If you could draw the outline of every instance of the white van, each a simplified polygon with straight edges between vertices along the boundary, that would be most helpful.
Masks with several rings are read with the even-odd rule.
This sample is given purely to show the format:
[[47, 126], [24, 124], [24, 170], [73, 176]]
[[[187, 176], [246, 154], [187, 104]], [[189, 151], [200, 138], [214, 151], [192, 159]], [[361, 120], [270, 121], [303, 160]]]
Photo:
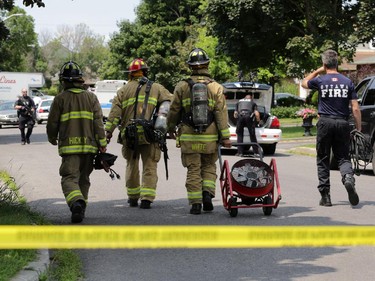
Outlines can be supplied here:
[[94, 92], [97, 96], [101, 106], [103, 113], [104, 120], [106, 120], [107, 119], [112, 105], [112, 101], [117, 92], [117, 90], [127, 83], [127, 81], [125, 80], [104, 80], [100, 81], [97, 81], [95, 85], [95, 90]]

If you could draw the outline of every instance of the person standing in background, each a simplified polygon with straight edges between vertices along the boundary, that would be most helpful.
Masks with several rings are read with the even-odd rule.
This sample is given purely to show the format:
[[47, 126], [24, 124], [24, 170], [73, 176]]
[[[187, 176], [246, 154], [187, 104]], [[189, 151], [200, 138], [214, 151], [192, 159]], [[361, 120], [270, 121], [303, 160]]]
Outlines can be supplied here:
[[[21, 145], [30, 144], [30, 137], [32, 133], [34, 125], [35, 125], [35, 111], [36, 109], [35, 104], [33, 100], [29, 95], [28, 97], [28, 92], [26, 88], [21, 89], [22, 94], [15, 103], [14, 108], [17, 109], [17, 114], [19, 118], [19, 127], [21, 134]], [[27, 126], [27, 131], [25, 135], [25, 129]]]
[[[236, 126], [237, 142], [239, 143], [243, 143], [244, 133], [245, 126], [249, 130], [250, 141], [253, 143], [257, 143], [257, 140], [255, 130], [256, 125], [260, 122], [260, 115], [257, 109], [257, 104], [253, 100], [253, 93], [249, 93], [244, 99], [239, 100], [236, 106], [234, 113], [234, 117], [238, 118]], [[244, 153], [244, 146], [240, 145], [238, 147], [238, 151], [236, 155], [242, 157]], [[258, 146], [253, 146], [253, 150], [255, 154], [258, 154], [259, 152]]]

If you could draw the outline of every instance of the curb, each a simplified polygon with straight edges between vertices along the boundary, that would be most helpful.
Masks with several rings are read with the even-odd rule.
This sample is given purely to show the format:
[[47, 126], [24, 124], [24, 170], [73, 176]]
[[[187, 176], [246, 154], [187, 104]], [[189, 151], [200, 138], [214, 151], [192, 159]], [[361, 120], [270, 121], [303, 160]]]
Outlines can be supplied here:
[[301, 141], [308, 142], [310, 141], [315, 143], [316, 141], [316, 136], [306, 136], [308, 137], [293, 138], [281, 139], [279, 143], [286, 143], [297, 142]]
[[312, 156], [316, 156], [316, 150], [315, 148], [303, 147], [295, 147], [297, 148], [293, 148], [289, 150], [290, 152], [299, 154], [304, 155]]
[[50, 263], [50, 259], [49, 252], [47, 249], [42, 249], [37, 251], [37, 257], [36, 261], [32, 261], [19, 272], [18, 272], [16, 276], [9, 280], [12, 281], [39, 281], [40, 279], [40, 275], [46, 272], [48, 268]]

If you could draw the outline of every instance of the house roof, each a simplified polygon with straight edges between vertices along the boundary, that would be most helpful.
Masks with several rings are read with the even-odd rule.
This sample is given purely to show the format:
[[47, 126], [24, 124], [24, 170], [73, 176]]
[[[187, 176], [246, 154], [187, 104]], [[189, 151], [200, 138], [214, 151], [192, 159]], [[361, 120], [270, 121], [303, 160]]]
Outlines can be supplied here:
[[357, 66], [357, 65], [368, 64], [375, 64], [375, 50], [367, 50], [363, 51], [357, 51], [353, 59], [353, 62], [348, 62], [346, 61], [339, 66], [340, 69], [343, 70], [351, 70], [355, 71]]

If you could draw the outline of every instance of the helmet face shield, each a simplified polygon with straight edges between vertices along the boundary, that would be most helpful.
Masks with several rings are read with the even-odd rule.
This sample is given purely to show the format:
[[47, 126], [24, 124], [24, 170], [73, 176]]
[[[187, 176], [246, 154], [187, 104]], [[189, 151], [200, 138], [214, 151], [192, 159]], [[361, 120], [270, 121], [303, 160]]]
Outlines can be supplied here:
[[199, 48], [195, 48], [190, 52], [189, 57], [187, 63], [190, 66], [195, 66], [208, 65], [210, 61], [210, 60], [207, 54], [203, 49]]
[[84, 82], [83, 81], [82, 75], [83, 76], [81, 69], [79, 65], [73, 61], [68, 61], [70, 62], [63, 63], [65, 64], [61, 67], [59, 77], [61, 82], [62, 81], [80, 82]]

